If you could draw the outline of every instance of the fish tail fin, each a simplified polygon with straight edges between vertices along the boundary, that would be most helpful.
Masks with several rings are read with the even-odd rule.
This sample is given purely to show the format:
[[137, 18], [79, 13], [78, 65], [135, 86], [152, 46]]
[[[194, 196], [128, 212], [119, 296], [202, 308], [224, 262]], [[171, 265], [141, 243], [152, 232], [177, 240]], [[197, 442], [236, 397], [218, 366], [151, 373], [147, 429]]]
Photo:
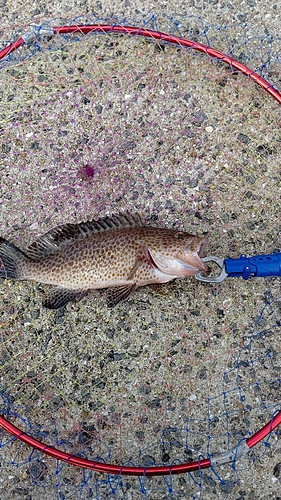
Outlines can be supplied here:
[[27, 258], [25, 254], [21, 250], [11, 243], [4, 238], [0, 237], [0, 278], [9, 279], [22, 279], [22, 274], [20, 270], [20, 265], [19, 265], [22, 260]]

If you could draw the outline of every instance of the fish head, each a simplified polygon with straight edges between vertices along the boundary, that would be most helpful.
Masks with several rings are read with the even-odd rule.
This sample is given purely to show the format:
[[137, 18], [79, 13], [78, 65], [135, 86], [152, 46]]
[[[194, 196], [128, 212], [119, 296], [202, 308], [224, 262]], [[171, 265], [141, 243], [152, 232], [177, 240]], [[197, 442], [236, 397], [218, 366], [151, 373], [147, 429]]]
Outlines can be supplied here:
[[192, 235], [187, 232], [168, 230], [166, 236], [164, 232], [161, 244], [160, 246], [148, 249], [152, 261], [159, 270], [165, 274], [172, 275], [176, 277], [182, 277], [193, 276], [199, 271], [208, 272], [209, 268], [202, 259], [207, 242], [207, 239]]

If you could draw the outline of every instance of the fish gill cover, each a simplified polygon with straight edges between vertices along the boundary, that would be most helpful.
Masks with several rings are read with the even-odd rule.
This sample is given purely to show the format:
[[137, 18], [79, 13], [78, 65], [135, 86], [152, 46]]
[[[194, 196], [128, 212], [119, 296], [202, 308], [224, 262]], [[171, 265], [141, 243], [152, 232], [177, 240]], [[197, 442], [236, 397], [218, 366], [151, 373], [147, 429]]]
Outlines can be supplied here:
[[[0, 115], [1, 119], [0, 167], [1, 171], [1, 234], [22, 249], [55, 225], [90, 220], [125, 211], [137, 212], [149, 223], [209, 236], [208, 253], [225, 257], [280, 251], [280, 106], [248, 79], [217, 61], [178, 47], [136, 37], [108, 34], [82, 36], [77, 34], [32, 40], [2, 62]], [[139, 289], [128, 302], [113, 310], [106, 308], [103, 292], [94, 292], [80, 302], [54, 312], [41, 308], [42, 297], [49, 287], [30, 283], [9, 281], [1, 283], [1, 413], [36, 438], [66, 451], [100, 461], [147, 466], [185, 462], [229, 449], [264, 425], [280, 407], [280, 284], [278, 279], [246, 281], [229, 280], [219, 285], [204, 285], [190, 278], [163, 286], [160, 290]], [[9, 477], [13, 477], [13, 495], [28, 494], [34, 482], [42, 499], [52, 493], [60, 498], [210, 498], [242, 495], [244, 484], [257, 495], [258, 467], [256, 461], [261, 460], [269, 483], [273, 474], [278, 480], [278, 429], [247, 458], [231, 464], [172, 478], [125, 478], [100, 475], [59, 463], [23, 445], [1, 431], [1, 488], [11, 491]], [[143, 25], [195, 39], [238, 57], [274, 83], [280, 80], [279, 60], [274, 54], [275, 40], [265, 36], [257, 39], [249, 26], [212, 27], [195, 17], [152, 17]], [[92, 23], [98, 20], [80, 18], [79, 23]], [[50, 26], [61, 24], [60, 20], [50, 20]], [[276, 455], [272, 465], [270, 447]], [[7, 30], [7, 40], [13, 29]]]

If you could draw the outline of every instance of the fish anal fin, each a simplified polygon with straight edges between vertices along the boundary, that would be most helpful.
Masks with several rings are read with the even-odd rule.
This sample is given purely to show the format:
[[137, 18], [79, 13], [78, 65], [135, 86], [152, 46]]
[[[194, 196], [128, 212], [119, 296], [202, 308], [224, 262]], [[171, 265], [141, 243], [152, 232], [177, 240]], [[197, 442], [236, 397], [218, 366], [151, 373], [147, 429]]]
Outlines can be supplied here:
[[120, 303], [128, 299], [136, 289], [136, 285], [134, 282], [133, 284], [120, 286], [111, 288], [107, 290], [107, 306], [111, 308], [112, 308], [116, 306]]
[[88, 290], [70, 290], [62, 288], [56, 288], [51, 291], [49, 295], [43, 303], [43, 307], [50, 309], [58, 309], [65, 306], [68, 302], [72, 301], [77, 302], [83, 298], [88, 292]]

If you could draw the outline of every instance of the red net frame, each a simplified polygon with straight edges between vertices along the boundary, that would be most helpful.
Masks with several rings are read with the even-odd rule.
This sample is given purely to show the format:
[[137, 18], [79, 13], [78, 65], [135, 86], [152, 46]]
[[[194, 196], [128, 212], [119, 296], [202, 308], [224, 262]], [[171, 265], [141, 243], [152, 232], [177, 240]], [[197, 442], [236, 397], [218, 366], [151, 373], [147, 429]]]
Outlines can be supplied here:
[[[251, 69], [236, 59], [206, 45], [177, 36], [157, 31], [131, 26], [104, 24], [95, 25], [77, 25], [53, 27], [46, 35], [67, 35], [75, 33], [86, 35], [92, 33], [110, 33], [144, 37], [198, 51], [229, 66], [234, 70], [247, 76], [274, 98], [281, 105], [281, 93], [266, 80]], [[210, 458], [188, 463], [167, 466], [143, 467], [123, 466], [108, 464], [87, 459], [61, 451], [38, 440], [29, 435], [10, 422], [4, 417], [0, 415], [0, 426], [17, 439], [51, 457], [69, 464], [102, 473], [133, 476], [158, 476], [185, 473], [212, 467], [212, 462]], [[281, 422], [281, 409], [268, 423], [249, 438], [244, 441], [246, 445], [243, 454], [267, 437]], [[0, 60], [5, 58], [25, 44], [30, 37], [40, 35], [40, 28], [23, 36], [0, 51]], [[215, 457], [216, 464], [232, 462], [236, 457], [235, 453], [226, 458], [223, 454]], [[42, 34], [46, 34], [43, 29]]]

